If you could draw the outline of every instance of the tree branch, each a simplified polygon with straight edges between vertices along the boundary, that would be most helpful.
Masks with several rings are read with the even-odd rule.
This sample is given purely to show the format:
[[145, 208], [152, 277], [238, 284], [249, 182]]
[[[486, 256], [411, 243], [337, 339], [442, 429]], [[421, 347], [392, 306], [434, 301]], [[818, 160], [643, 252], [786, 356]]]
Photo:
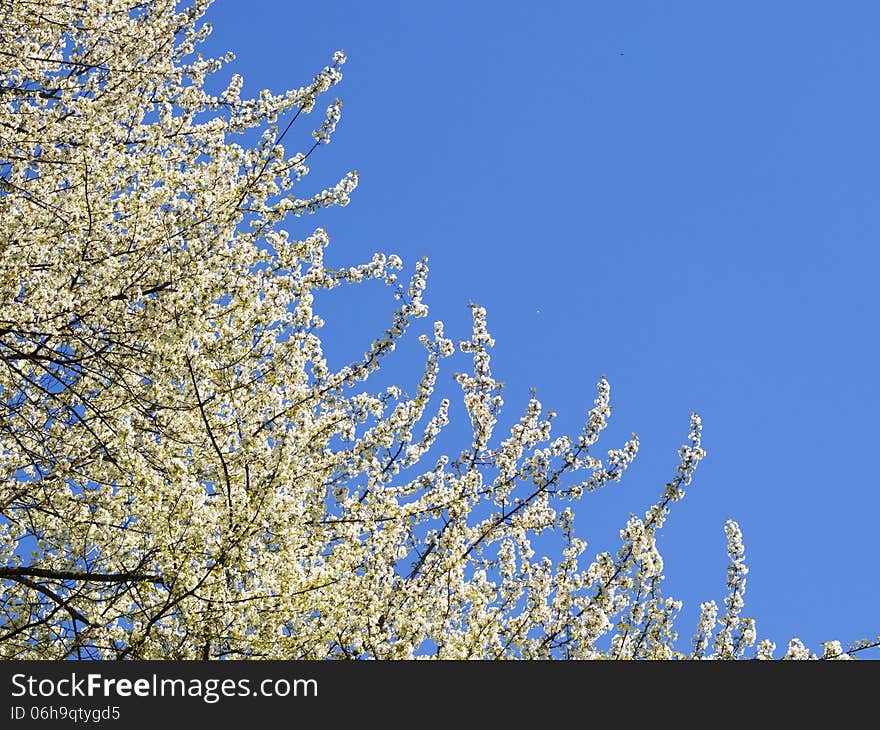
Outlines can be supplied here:
[[77, 581], [115, 583], [132, 581], [141, 582], [164, 583], [163, 577], [144, 573], [131, 572], [111, 573], [95, 573], [87, 571], [56, 570], [25, 566], [23, 567], [0, 567], [0, 578], [6, 578], [14, 580], [29, 576], [58, 580], [73, 580]]
[[50, 589], [32, 581], [25, 577], [20, 576], [13, 576], [11, 579], [48, 597], [59, 606], [66, 610], [74, 620], [78, 620], [88, 626], [92, 625], [88, 618], [71, 606], [69, 604], [72, 597], [65, 599]]

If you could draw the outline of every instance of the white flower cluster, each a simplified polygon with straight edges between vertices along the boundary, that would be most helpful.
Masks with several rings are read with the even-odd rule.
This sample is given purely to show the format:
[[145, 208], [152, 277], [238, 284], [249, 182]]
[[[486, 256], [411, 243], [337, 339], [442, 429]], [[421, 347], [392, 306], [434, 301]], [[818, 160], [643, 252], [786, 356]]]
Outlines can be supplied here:
[[[730, 561], [727, 573], [727, 585], [728, 593], [724, 600], [725, 612], [720, 621], [721, 627], [713, 641], [717, 658], [730, 659], [739, 658], [747, 646], [751, 646], [755, 640], [754, 623], [748, 619], [740, 619], [740, 613], [744, 605], [745, 586], [748, 569], [744, 561], [745, 555], [741, 531], [738, 524], [732, 520], [728, 520], [724, 526], [728, 541], [727, 550]], [[733, 635], [738, 629], [738, 636]]]

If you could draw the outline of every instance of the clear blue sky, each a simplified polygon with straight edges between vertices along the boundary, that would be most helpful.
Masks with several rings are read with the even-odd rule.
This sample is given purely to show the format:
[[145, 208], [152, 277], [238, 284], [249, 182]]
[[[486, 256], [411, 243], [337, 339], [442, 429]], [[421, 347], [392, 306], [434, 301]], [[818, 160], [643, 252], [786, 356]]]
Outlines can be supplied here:
[[[580, 502], [578, 523], [594, 552], [617, 547], [616, 533], [631, 510], [642, 514], [672, 476], [692, 409], [703, 415], [706, 457], [685, 500], [676, 506], [659, 542], [666, 561], [666, 592], [686, 602], [678, 630], [690, 641], [700, 600], [723, 600], [726, 562], [723, 522], [731, 516], [743, 527], [749, 567], [745, 614], [757, 617], [758, 634], [784, 647], [794, 634], [816, 651], [825, 639], [850, 640], [880, 632], [876, 530], [880, 501], [875, 464], [878, 407], [876, 305], [880, 104], [878, 98], [880, 5], [872, 2], [456, 2], [322, 2], [218, 0], [208, 15], [216, 27], [207, 49], [235, 51], [247, 92], [302, 86], [342, 47], [350, 56], [338, 94], [346, 101], [334, 142], [310, 159], [314, 191], [356, 168], [362, 179], [349, 207], [299, 222], [298, 234], [323, 224], [331, 235], [330, 261], [345, 265], [368, 259], [373, 250], [397, 251], [410, 266], [424, 253], [431, 259], [427, 304], [456, 340], [468, 335], [470, 299], [485, 305], [494, 337], [493, 372], [506, 383], [506, 424], [519, 416], [532, 385], [568, 432], [579, 431], [601, 373], [609, 378], [615, 410], [601, 446], [618, 448], [632, 430], [641, 437], [642, 452], [622, 483]], [[327, 347], [336, 364], [354, 358], [386, 325], [392, 301], [380, 287], [327, 299]], [[421, 366], [404, 349], [391, 375], [405, 387], [414, 387]], [[460, 359], [446, 370], [441, 387], [455, 394], [450, 372], [467, 364]]]

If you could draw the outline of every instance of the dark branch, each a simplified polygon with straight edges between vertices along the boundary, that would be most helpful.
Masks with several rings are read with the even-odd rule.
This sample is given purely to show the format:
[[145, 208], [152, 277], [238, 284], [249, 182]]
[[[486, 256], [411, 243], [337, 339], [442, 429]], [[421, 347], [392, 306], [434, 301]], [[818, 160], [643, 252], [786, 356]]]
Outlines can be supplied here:
[[16, 580], [22, 577], [36, 577], [59, 580], [70, 580], [92, 582], [116, 583], [123, 582], [142, 582], [163, 583], [164, 579], [160, 576], [134, 572], [110, 573], [94, 573], [86, 571], [75, 571], [46, 569], [27, 566], [23, 567], [0, 567], [0, 578], [6, 578]]

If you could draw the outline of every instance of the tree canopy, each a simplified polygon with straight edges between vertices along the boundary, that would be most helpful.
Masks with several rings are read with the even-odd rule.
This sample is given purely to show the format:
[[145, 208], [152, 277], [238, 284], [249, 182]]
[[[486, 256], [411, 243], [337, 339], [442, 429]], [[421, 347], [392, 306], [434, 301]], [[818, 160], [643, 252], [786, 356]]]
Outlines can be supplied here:
[[[601, 454], [596, 446], [611, 414], [609, 383], [602, 378], [580, 434], [555, 435], [553, 417], [534, 396], [510, 432], [495, 434], [503, 393], [490, 368], [491, 338], [484, 309], [474, 303], [472, 333], [457, 345], [435, 322], [413, 393], [373, 385], [372, 376], [417, 319], [426, 317], [427, 261], [417, 261], [401, 282], [404, 263], [393, 253], [375, 253], [344, 269], [324, 264], [329, 234], [321, 227], [298, 239], [290, 229], [296, 218], [347, 203], [359, 180], [355, 171], [319, 193], [304, 193], [313, 152], [331, 141], [343, 103], [326, 95], [342, 80], [342, 51], [305, 86], [242, 99], [242, 78], [234, 74], [220, 93], [209, 91], [230, 58], [204, 58], [196, 51], [211, 29], [202, 19], [210, 2], [106, 0], [73, 4], [11, 0], [0, 5], [0, 398], [0, 657], [33, 659], [356, 658], [772, 658], [776, 646], [757, 638], [755, 622], [742, 614], [747, 570], [740, 528], [728, 520], [727, 597], [722, 607], [705, 602], [689, 649], [682, 649], [675, 622], [681, 603], [663, 594], [663, 561], [654, 538], [704, 458], [699, 415], [692, 415], [678, 465], [648, 511], [623, 525], [619, 550], [589, 557], [574, 527], [577, 501], [621, 477], [638, 452], [638, 437]], [[344, 368], [332, 369], [324, 356], [315, 293], [369, 280], [384, 282], [394, 303], [388, 327]], [[449, 400], [435, 396], [442, 361], [457, 349], [472, 356], [471, 372], [456, 374], [473, 435], [457, 454], [438, 453], [436, 440], [449, 421]], [[323, 101], [310, 143], [297, 151], [284, 148], [293, 125], [309, 119]], [[552, 557], [537, 554], [535, 538], [557, 532], [561, 551]], [[804, 659], [815, 655], [794, 638], [783, 656]], [[834, 640], [822, 650], [828, 658], [849, 656]]]

